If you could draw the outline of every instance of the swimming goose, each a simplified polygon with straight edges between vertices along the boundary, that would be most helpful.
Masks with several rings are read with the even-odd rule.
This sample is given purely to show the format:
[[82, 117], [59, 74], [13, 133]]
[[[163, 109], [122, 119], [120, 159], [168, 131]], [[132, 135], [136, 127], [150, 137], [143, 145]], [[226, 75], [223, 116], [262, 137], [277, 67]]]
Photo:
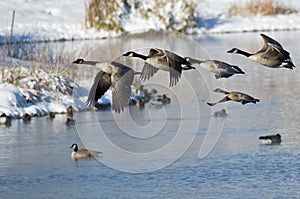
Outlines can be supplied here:
[[244, 74], [244, 72], [237, 66], [229, 64], [228, 63], [216, 60], [210, 60], [202, 61], [189, 57], [184, 57], [193, 65], [198, 65], [203, 68], [211, 72], [215, 73], [215, 75], [216, 79], [221, 78], [226, 78], [230, 77], [235, 74]]
[[21, 117], [23, 121], [23, 122], [27, 123], [30, 122], [32, 117], [30, 117], [32, 116], [27, 113], [26, 113]]
[[163, 96], [159, 95], [157, 97], [157, 101], [162, 103], [163, 105], [168, 104], [172, 103], [171, 102], [171, 98], [169, 96], [168, 98], [166, 94], [161, 95]]
[[225, 97], [219, 101], [215, 103], [206, 103], [210, 106], [213, 106], [219, 103], [229, 101], [241, 102], [243, 105], [249, 103], [255, 103], [261, 101], [258, 99], [256, 99], [246, 94], [239, 92], [236, 91], [230, 92], [225, 91], [219, 88], [218, 88], [213, 91], [215, 92], [222, 93], [226, 95], [226, 97]]
[[4, 113], [3, 112], [0, 116], [0, 125], [11, 126], [12, 118], [12, 117], [7, 115]]
[[80, 64], [84, 64], [97, 66], [102, 69], [97, 73], [90, 91], [86, 104], [89, 106], [93, 106], [110, 87], [112, 90], [112, 108], [114, 111], [119, 113], [124, 110], [124, 107], [128, 104], [131, 93], [131, 85], [133, 81], [135, 72], [130, 68], [120, 63], [114, 61], [107, 65], [100, 65], [95, 61], [86, 61], [82, 59], [78, 59], [72, 63]]
[[71, 153], [71, 157], [74, 159], [76, 159], [89, 158], [97, 155], [103, 153], [101, 152], [95, 151], [82, 148], [80, 149], [78, 149], [78, 145], [75, 143], [71, 145], [70, 148], [73, 148], [73, 152]]
[[157, 109], [162, 108], [163, 104], [161, 102], [153, 101], [153, 100], [149, 102], [149, 108], [152, 109]]
[[227, 113], [225, 109], [221, 109], [223, 110], [218, 111], [217, 110], [214, 114], [215, 117], [226, 117], [227, 115]]
[[273, 135], [261, 136], [259, 138], [262, 142], [264, 144], [277, 144], [281, 143], [281, 135], [279, 134], [275, 134], [277, 135]]
[[181, 76], [182, 70], [186, 70], [195, 69], [186, 59], [174, 53], [169, 51], [156, 48], [151, 48], [147, 56], [131, 51], [129, 51], [123, 54], [123, 56], [133, 57], [137, 57], [145, 61], [144, 67], [143, 67], [141, 76], [140, 77], [141, 80], [147, 80], [151, 78], [159, 69], [162, 70], [171, 72], [170, 73], [170, 82], [169, 86], [171, 87], [176, 85], [179, 80]]
[[283, 49], [283, 48], [278, 42], [271, 38], [263, 34], [260, 34], [262, 38], [264, 43], [262, 48], [258, 51], [255, 53], [249, 53], [239, 49], [238, 48], [234, 48], [226, 52], [231, 53], [240, 54], [245, 56], [254, 61], [271, 68], [277, 68], [282, 67], [292, 69], [295, 67], [290, 57], [290, 53]]

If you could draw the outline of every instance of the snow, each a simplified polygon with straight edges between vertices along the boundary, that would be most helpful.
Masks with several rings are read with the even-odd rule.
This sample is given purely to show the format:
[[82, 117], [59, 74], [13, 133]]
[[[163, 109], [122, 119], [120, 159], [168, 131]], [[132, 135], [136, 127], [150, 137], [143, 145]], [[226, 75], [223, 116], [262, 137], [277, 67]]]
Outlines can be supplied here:
[[[4, 113], [8, 116], [18, 118], [27, 113], [31, 115], [45, 115], [50, 112], [59, 113], [65, 113], [68, 106], [72, 106], [77, 111], [85, 110], [88, 108], [80, 98], [85, 96], [78, 96], [78, 98], [73, 97], [72, 88], [77, 90], [84, 89], [80, 87], [68, 77], [55, 75], [46, 73], [43, 69], [33, 70], [23, 67], [15, 69], [15, 68], [5, 70], [6, 78], [8, 82], [18, 79], [19, 80], [14, 83], [21, 86], [16, 86], [10, 83], [7, 83], [0, 84], [0, 115]], [[25, 62], [23, 66], [26, 66]]]
[[[121, 34], [111, 31], [88, 29], [84, 29], [84, 24], [85, 10], [88, 0], [68, 0], [64, 1], [58, 0], [2, 0], [0, 3], [0, 10], [1, 14], [0, 23], [0, 43], [6, 42], [10, 35], [11, 24], [13, 10], [15, 10], [15, 19], [13, 29], [13, 41], [43, 41], [85, 39], [105, 38], [117, 36]], [[19, 117], [26, 113], [37, 115], [42, 115], [52, 112], [64, 113], [68, 106], [72, 105], [75, 110], [84, 110], [88, 108], [81, 102], [88, 96], [73, 97], [68, 86], [79, 86], [66, 77], [51, 75], [39, 69], [37, 76], [31, 74], [26, 76], [19, 81], [22, 87], [9, 84], [0, 84], [0, 114], [4, 113], [13, 117]], [[229, 6], [234, 3], [240, 5], [249, 0], [199, 0], [194, 2], [197, 22], [199, 23], [196, 27], [187, 29], [186, 33], [203, 34], [273, 30], [285, 30], [300, 29], [300, 13], [296, 13], [288, 15], [265, 16], [233, 17], [229, 17], [228, 12]], [[178, 1], [173, 8], [169, 1], [165, 1], [165, 6], [156, 6], [154, 1], [142, 0], [140, 2], [145, 10], [152, 9], [155, 5], [161, 17], [150, 13], [148, 18], [143, 18], [137, 10], [133, 9], [129, 12], [120, 12], [125, 15], [119, 22], [123, 30], [130, 33], [138, 33], [147, 31], [152, 29], [156, 30], [167, 29], [166, 24], [164, 20], [170, 16], [176, 22], [173, 28], [178, 29], [182, 28], [185, 24], [181, 21], [187, 17], [187, 12], [182, 10], [184, 6], [183, 1]], [[300, 11], [300, 1], [293, 1], [279, 0], [277, 1], [295, 9]], [[101, 98], [100, 103], [111, 103], [111, 92], [109, 91]], [[40, 83], [38, 77], [48, 80], [47, 84]], [[21, 67], [22, 73], [24, 74], [28, 73], [28, 69]], [[9, 71], [6, 71], [6, 76], [9, 77]], [[134, 0], [128, 0], [131, 4]], [[18, 64], [24, 66], [24, 62]], [[14, 60], [15, 63], [20, 60]], [[63, 93], [62, 90], [68, 93]]]
[[[85, 10], [88, 0], [68, 0], [64, 1], [58, 0], [50, 0], [46, 1], [40, 0], [2, 0], [0, 3], [0, 10], [1, 14], [0, 23], [0, 42], [4, 43], [4, 37], [8, 38], [10, 34], [11, 23], [13, 10], [16, 11], [13, 31], [15, 40], [27, 41], [36, 40], [46, 41], [57, 40], [88, 39], [113, 37], [121, 34], [119, 33], [102, 30], [98, 31], [93, 29], [84, 29]], [[200, 26], [188, 29], [187, 32], [200, 34], [236, 32], [271, 30], [281, 30], [300, 29], [300, 13], [287, 15], [267, 16], [251, 16], [246, 18], [238, 17], [229, 17], [228, 12], [230, 5], [234, 4], [241, 5], [249, 0], [194, 0], [196, 7], [196, 18], [199, 19]], [[179, 22], [187, 17], [187, 12], [184, 8], [183, 1], [178, 1], [173, 8], [168, 0], [163, 6], [156, 6], [154, 1], [140, 0], [141, 7], [145, 10], [156, 8], [160, 16], [155, 15], [150, 13], [147, 19], [143, 18], [140, 13], [133, 9], [129, 12], [123, 11], [119, 13], [125, 15], [119, 22], [121, 26], [126, 32], [133, 33], [143, 32], [152, 29], [158, 30], [167, 28], [164, 20], [171, 16], [176, 23], [174, 29], [179, 29], [184, 25]], [[300, 1], [295, 1], [277, 0], [282, 4], [284, 4], [291, 8], [300, 9]], [[128, 0], [128, 2], [133, 2], [133, 0]], [[122, 2], [118, 0], [119, 4]]]

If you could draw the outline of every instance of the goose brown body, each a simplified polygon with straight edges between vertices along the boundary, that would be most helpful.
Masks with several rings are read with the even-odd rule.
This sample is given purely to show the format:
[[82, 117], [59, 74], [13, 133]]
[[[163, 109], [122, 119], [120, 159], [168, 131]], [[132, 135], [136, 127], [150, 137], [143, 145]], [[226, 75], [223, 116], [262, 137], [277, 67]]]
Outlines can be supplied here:
[[292, 60], [290, 56], [290, 53], [283, 48], [280, 43], [264, 34], [260, 34], [263, 40], [263, 45], [261, 49], [255, 53], [249, 53], [237, 48], [234, 48], [226, 52], [231, 53], [240, 54], [245, 56], [254, 61], [261, 64], [262, 65], [272, 68], [277, 68], [282, 67], [292, 69], [295, 67]]
[[213, 103], [208, 102], [207, 104], [210, 106], [213, 106], [219, 103], [225, 102], [228, 101], [233, 101], [242, 103], [243, 105], [249, 103], [255, 103], [255, 104], [260, 101], [260, 100], [253, 97], [247, 94], [240, 92], [236, 91], [228, 92], [223, 90], [219, 88], [218, 88], [213, 91], [215, 92], [222, 93], [226, 95], [225, 97], [217, 102]]
[[143, 80], [147, 80], [149, 79], [159, 70], [169, 71], [170, 77], [170, 82], [169, 86], [175, 86], [179, 80], [181, 76], [182, 72], [182, 70], [186, 70], [195, 69], [186, 59], [174, 53], [167, 50], [164, 50], [156, 48], [151, 48], [147, 56], [145, 55], [140, 54], [133, 51], [129, 51], [123, 54], [123, 56], [134, 57], [140, 58], [141, 59], [145, 61], [145, 62], [140, 79]]

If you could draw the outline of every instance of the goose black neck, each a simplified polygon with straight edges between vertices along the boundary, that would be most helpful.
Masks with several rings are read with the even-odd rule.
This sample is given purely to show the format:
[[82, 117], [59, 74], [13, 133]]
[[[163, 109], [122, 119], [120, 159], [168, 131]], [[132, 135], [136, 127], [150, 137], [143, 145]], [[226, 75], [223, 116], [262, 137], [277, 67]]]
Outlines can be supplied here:
[[75, 152], [79, 151], [78, 150], [78, 146], [76, 145], [73, 150]]
[[82, 64], [91, 65], [96, 65], [97, 63], [97, 61], [86, 61], [84, 60]]
[[144, 60], [148, 59], [148, 56], [147, 56], [133, 52], [132, 55], [133, 57], [137, 57], [143, 59]]
[[243, 55], [247, 57], [251, 56], [252, 55], [254, 54], [249, 53], [239, 49], [238, 50], [237, 48], [235, 53]]

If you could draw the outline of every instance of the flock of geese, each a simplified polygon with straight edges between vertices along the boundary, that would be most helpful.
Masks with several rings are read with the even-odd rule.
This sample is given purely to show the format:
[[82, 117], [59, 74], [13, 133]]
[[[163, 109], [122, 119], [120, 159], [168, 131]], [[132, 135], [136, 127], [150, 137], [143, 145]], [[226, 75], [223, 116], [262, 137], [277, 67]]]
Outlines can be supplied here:
[[[128, 103], [131, 95], [131, 87], [135, 75], [140, 75], [140, 80], [144, 81], [149, 79], [153, 76], [160, 70], [169, 72], [169, 86], [171, 87], [176, 86], [181, 77], [183, 71], [193, 70], [197, 67], [201, 67], [215, 74], [216, 79], [221, 78], [227, 78], [237, 74], [244, 74], [244, 71], [237, 66], [216, 60], [207, 60], [203, 61], [190, 57], [183, 57], [173, 52], [167, 50], [151, 47], [147, 55], [141, 54], [134, 51], [128, 51], [121, 56], [140, 59], [144, 61], [144, 65], [141, 72], [134, 71], [131, 66], [128, 66], [118, 62], [114, 61], [107, 65], [100, 64], [96, 61], [87, 61], [82, 59], [78, 59], [72, 63], [79, 64], [92, 65], [100, 67], [100, 71], [96, 75], [94, 82], [90, 90], [86, 103], [89, 106], [94, 106], [95, 104], [107, 90], [111, 88], [112, 92], [112, 108], [115, 112], [120, 113]], [[264, 66], [272, 68], [285, 68], [292, 69], [295, 67], [290, 56], [290, 53], [283, 48], [280, 43], [264, 34], [260, 34], [263, 40], [263, 45], [261, 49], [254, 53], [250, 53], [237, 48], [233, 48], [226, 53], [239, 54], [245, 56], [251, 60], [256, 62]], [[213, 91], [224, 94], [226, 96], [217, 102], [207, 102], [208, 106], [213, 106], [219, 103], [230, 101], [240, 102], [241, 104], [256, 103], [260, 101], [260, 100], [242, 92], [232, 91], [225, 91], [219, 88], [217, 88]], [[281, 137], [278, 133], [277, 135], [263, 136], [258, 138], [262, 140], [267, 140], [271, 143], [280, 143]], [[77, 145], [72, 145], [75, 155], [78, 150]]]

